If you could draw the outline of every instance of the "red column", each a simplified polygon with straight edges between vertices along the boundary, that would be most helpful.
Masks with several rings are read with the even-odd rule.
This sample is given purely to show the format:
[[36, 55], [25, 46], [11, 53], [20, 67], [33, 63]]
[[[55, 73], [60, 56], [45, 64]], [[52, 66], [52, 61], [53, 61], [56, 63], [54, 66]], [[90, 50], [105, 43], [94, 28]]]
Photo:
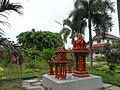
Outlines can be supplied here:
[[76, 56], [76, 71], [77, 71], [79, 66], [78, 63], [79, 63], [78, 56]]
[[79, 62], [79, 70], [82, 71], [82, 57], [80, 55]]
[[62, 79], [62, 64], [60, 64], [59, 75], [59, 79]]
[[71, 62], [70, 62], [66, 65], [68, 65], [67, 68], [67, 72], [70, 73], [72, 72], [71, 67]]
[[65, 64], [62, 65], [63, 69], [62, 67], [63, 70], [62, 75], [64, 79], [65, 77]]
[[84, 63], [84, 71], [86, 71], [86, 63], [85, 58], [86, 56], [83, 57]]
[[64, 64], [63, 65], [63, 78], [66, 79], [67, 74], [66, 65], [68, 63], [66, 63]]
[[58, 65], [59, 64], [55, 63], [55, 78], [58, 78]]
[[49, 75], [54, 75], [53, 67], [53, 63], [51, 62], [49, 62], [49, 66], [50, 70], [49, 71]]
[[66, 79], [67, 75], [66, 65], [65, 63], [64, 69], [65, 69], [64, 73], [65, 71], [65, 75], [64, 79]]

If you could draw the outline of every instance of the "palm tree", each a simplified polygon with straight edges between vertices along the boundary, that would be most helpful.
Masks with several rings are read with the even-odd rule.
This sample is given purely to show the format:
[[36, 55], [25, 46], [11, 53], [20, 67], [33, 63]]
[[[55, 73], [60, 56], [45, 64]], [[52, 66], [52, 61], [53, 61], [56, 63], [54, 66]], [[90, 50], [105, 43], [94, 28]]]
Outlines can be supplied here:
[[[71, 21], [71, 20], [67, 18], [68, 19], [64, 19], [63, 22], [63, 28], [61, 29], [60, 34], [63, 35], [63, 39], [65, 42], [66, 44], [67, 42], [67, 38], [70, 34], [70, 38], [73, 40], [71, 42], [73, 45], [74, 39], [77, 35], [79, 33], [84, 34], [85, 28], [87, 24], [85, 21], [81, 20], [81, 23], [77, 23], [73, 21]], [[79, 22], [80, 22], [80, 21], [79, 20]]]
[[[63, 22], [63, 27], [60, 32], [61, 35], [63, 35], [63, 40], [66, 44], [67, 42], [67, 38], [70, 34], [72, 30], [72, 22], [68, 19], [64, 19]], [[66, 24], [67, 27], [65, 27]]]
[[[8, 19], [7, 16], [6, 16], [2, 13], [4, 12], [9, 14], [10, 11], [14, 11], [21, 15], [22, 14], [23, 14], [21, 10], [19, 10], [23, 8], [23, 6], [18, 3], [10, 3], [9, 0], [1, 0], [0, 3], [0, 15]], [[8, 22], [4, 21], [0, 21], [0, 23], [2, 23], [4, 25], [10, 26], [10, 24]], [[0, 28], [1, 31], [0, 34], [4, 34], [4, 31]]]
[[[115, 11], [113, 7], [113, 2], [112, 2], [109, 0], [76, 0], [74, 4], [74, 10], [71, 12], [69, 17], [72, 17], [73, 21], [78, 22], [82, 20], [86, 21], [88, 22], [89, 34], [89, 44], [90, 54], [91, 70], [91, 72], [93, 68], [92, 55], [92, 31], [91, 29], [92, 27], [96, 29], [96, 30], [100, 30], [100, 33], [102, 30], [102, 32], [106, 31], [111, 30], [112, 23], [110, 21], [111, 21], [111, 17], [108, 11], [111, 11], [111, 13]], [[107, 18], [109, 18], [109, 23], [108, 24]], [[108, 27], [109, 26], [111, 27]]]
[[119, 35], [120, 33], [120, 0], [116, 0], [117, 2], [117, 6], [118, 16], [119, 28]]

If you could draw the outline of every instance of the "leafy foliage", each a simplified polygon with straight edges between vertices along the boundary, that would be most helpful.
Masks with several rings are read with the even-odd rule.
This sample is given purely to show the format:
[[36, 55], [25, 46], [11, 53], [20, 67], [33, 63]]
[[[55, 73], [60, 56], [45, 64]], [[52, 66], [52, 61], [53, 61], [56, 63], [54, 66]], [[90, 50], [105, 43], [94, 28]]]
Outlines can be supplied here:
[[[85, 29], [88, 25], [89, 33], [88, 31], [89, 35], [89, 45], [90, 55], [91, 67], [91, 71], [93, 67], [92, 56], [92, 29], [97, 33], [102, 33], [104, 37], [105, 33], [106, 32], [111, 31], [111, 29], [112, 25], [113, 25], [111, 20], [112, 20], [110, 12], [111, 13], [115, 11], [113, 7], [113, 5], [114, 3], [109, 0], [75, 0], [74, 5], [74, 10], [71, 11], [69, 15], [69, 18], [71, 18], [73, 23], [75, 23], [74, 27], [76, 24], [77, 29], [72, 29], [72, 31], [73, 33], [77, 33], [78, 32], [82, 34], [82, 31], [83, 33]], [[72, 37], [77, 37], [74, 35], [76, 34], [71, 34], [75, 36]]]
[[55, 58], [56, 56], [54, 52], [54, 49], [43, 49], [41, 53], [44, 60], [51, 60]]
[[1, 0], [1, 3], [0, 12], [10, 11], [11, 10], [15, 11], [19, 14], [23, 14], [21, 10], [20, 12], [20, 9], [23, 8], [23, 6], [17, 3], [10, 3], [9, 0]]
[[112, 63], [120, 63], [120, 41], [118, 40], [116, 41], [114, 41], [112, 48], [109, 43], [106, 43], [102, 50], [101, 51], [102, 55], [103, 53], [106, 59], [109, 64]]
[[95, 56], [94, 59], [94, 61], [99, 62], [105, 62], [106, 61], [104, 56]]
[[[84, 34], [85, 28], [87, 26], [87, 23], [85, 21], [81, 21], [81, 22], [79, 21], [79, 22], [75, 22], [75, 21], [71, 20], [68, 18], [63, 20], [63, 28], [61, 29], [60, 34], [63, 35], [63, 39], [67, 43], [67, 37], [70, 35], [70, 38], [73, 40], [71, 41], [72, 44], [74, 42], [74, 39], [76, 37], [78, 33]], [[80, 22], [80, 23], [79, 22]]]
[[112, 24], [113, 26], [111, 19], [112, 21], [112, 18], [110, 14], [110, 13], [115, 12], [115, 9], [113, 8], [114, 4], [114, 2], [112, 2], [109, 0], [104, 0], [106, 1], [102, 0], [75, 0], [74, 6], [74, 10], [72, 11], [71, 12], [69, 16], [70, 17], [72, 17], [72, 21], [76, 23], [82, 25], [80, 26], [85, 26], [79, 29], [81, 30], [77, 29], [80, 31], [81, 31], [85, 30], [82, 28], [85, 28], [87, 25], [84, 24], [88, 22], [85, 21], [90, 20], [90, 23], [87, 23], [93, 25], [94, 30], [96, 33], [100, 33], [100, 32], [104, 33], [110, 30], [111, 30]]
[[[103, 71], [95, 70], [92, 72], [92, 74], [97, 75], [102, 77], [103, 82], [113, 84], [111, 85], [115, 85], [120, 86], [120, 81], [119, 77], [120, 79], [120, 74], [118, 73], [107, 72]], [[112, 74], [111, 75], [111, 73], [112, 73]]]
[[45, 49], [48, 48], [55, 48], [55, 47], [63, 45], [62, 39], [60, 35], [61, 34], [55, 33], [54, 33], [47, 31], [36, 31], [33, 29], [30, 31], [28, 31], [20, 33], [17, 37], [18, 43], [21, 44], [22, 44], [22, 46], [24, 49], [29, 48], [33, 48], [37, 50], [42, 51], [45, 47]]
[[[2, 37], [0, 38], [0, 48], [1, 50], [0, 50], [1, 52], [4, 52], [1, 57], [3, 57], [3, 59], [7, 58], [10, 61], [11, 56], [15, 55], [18, 58], [18, 62], [19, 64], [22, 64], [23, 59], [24, 60], [23, 55], [22, 55], [21, 49], [19, 48], [19, 45], [16, 44], [13, 41], [11, 41], [6, 38], [4, 38]], [[5, 54], [5, 52], [9, 52]], [[8, 55], [8, 56], [7, 55]], [[7, 56], [7, 57], [6, 56]]]

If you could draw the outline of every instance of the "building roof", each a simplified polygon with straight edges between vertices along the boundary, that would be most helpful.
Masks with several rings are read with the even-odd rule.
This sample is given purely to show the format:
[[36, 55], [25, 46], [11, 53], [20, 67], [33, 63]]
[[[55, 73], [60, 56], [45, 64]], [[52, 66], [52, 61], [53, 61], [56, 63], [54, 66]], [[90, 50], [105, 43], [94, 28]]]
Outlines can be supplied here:
[[[93, 44], [92, 47], [94, 48], [98, 47], [102, 47], [106, 44]], [[111, 43], [110, 46], [113, 46]]]
[[[120, 37], [119, 37], [106, 33], [104, 38], [107, 39], [109, 39], [120, 40]], [[95, 35], [92, 39], [94, 40], [103, 39], [103, 35], [102, 34], [99, 34]]]

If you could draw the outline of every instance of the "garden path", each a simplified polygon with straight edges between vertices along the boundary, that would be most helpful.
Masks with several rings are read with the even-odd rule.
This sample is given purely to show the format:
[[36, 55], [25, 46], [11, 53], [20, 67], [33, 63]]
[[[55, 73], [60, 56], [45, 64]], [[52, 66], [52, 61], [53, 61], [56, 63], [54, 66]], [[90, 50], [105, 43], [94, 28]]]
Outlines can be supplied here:
[[[41, 82], [42, 80], [38, 78], [34, 78], [34, 79], [23, 80], [22, 83], [23, 87], [24, 87], [28, 90], [47, 90], [42, 86]], [[103, 88], [101, 89], [98, 90], [120, 90], [120, 87], [114, 86], [113, 85], [104, 83], [103, 86]]]

